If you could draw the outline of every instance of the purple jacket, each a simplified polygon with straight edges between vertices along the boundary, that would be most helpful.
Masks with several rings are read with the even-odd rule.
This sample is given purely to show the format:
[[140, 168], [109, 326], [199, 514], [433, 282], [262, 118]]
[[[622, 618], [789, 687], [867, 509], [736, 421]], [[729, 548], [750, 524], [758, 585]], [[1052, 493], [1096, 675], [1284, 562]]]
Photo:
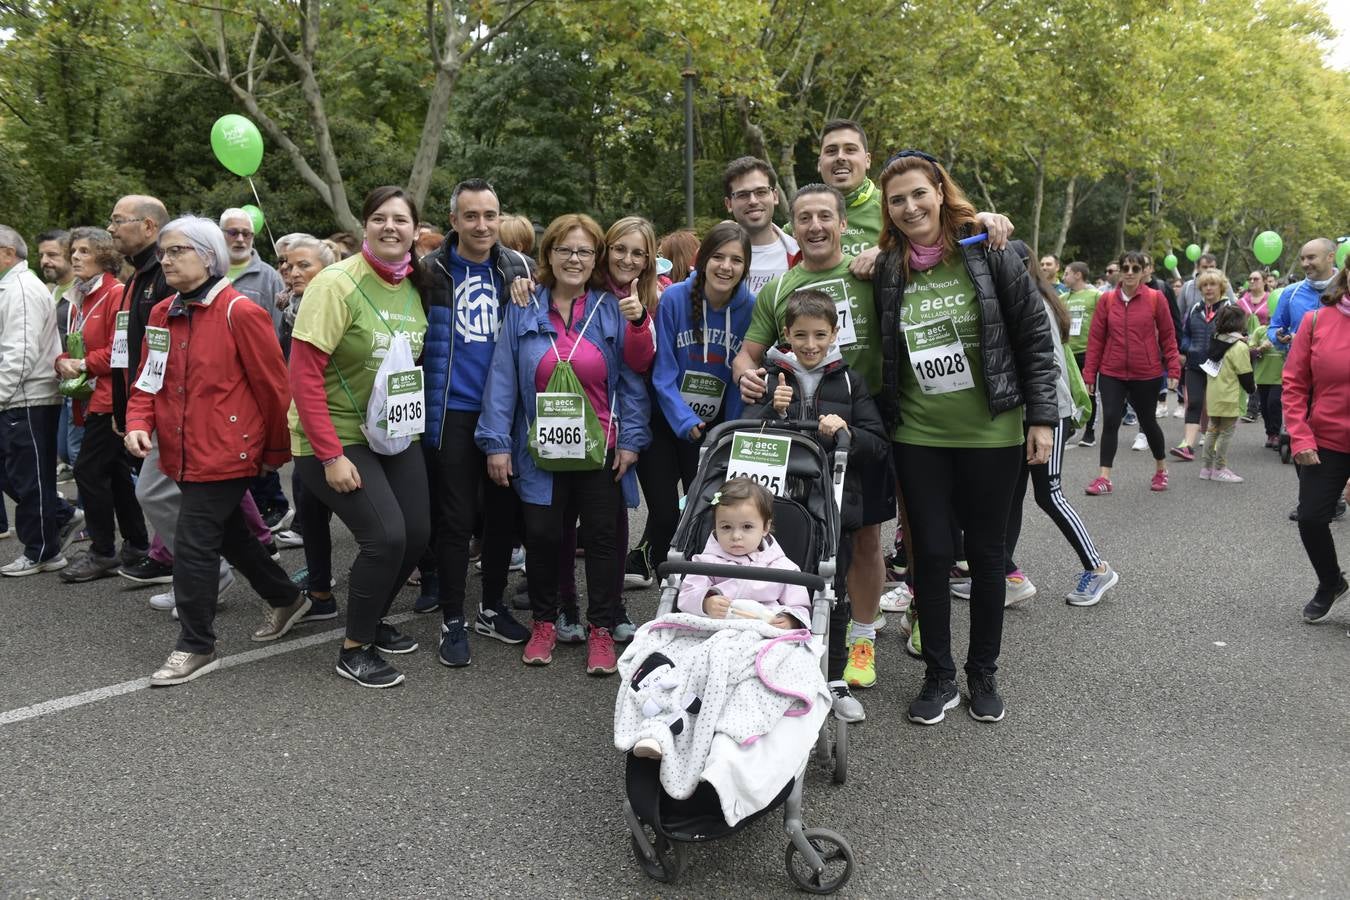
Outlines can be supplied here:
[[[706, 576], [686, 575], [682, 584], [677, 605], [680, 611], [703, 616], [703, 601], [710, 594], [721, 594], [731, 599], [738, 598], [752, 600], [770, 608], [774, 612], [784, 612], [798, 620], [805, 627], [810, 628], [810, 598], [805, 587], [755, 580], [748, 573], [746, 578], [713, 580]], [[761, 548], [745, 557], [733, 556], [725, 552], [712, 534], [708, 539], [704, 552], [694, 555], [692, 562], [739, 565], [748, 569], [769, 568], [792, 571], [800, 571], [798, 566], [787, 557], [772, 536], [767, 536]]]

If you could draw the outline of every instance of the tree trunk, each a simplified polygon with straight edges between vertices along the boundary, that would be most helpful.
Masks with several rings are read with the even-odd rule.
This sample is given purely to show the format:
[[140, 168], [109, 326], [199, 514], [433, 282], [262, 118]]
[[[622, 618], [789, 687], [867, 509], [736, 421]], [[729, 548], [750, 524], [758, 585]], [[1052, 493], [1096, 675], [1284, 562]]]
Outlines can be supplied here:
[[795, 144], [790, 141], [784, 141], [781, 145], [776, 165], [783, 202], [782, 212], [785, 218], [790, 218], [789, 207], [797, 192], [798, 185], [795, 173]]
[[979, 164], [975, 163], [973, 169], [974, 177], [982, 195], [987, 212], [997, 212], [997, 208], [993, 198], [983, 178]]
[[1117, 220], [1115, 249], [1114, 254], [1116, 258], [1123, 254], [1125, 249], [1125, 232], [1129, 217], [1129, 212], [1132, 200], [1133, 190], [1136, 177], [1135, 172], [1127, 172], [1125, 178], [1125, 189]]
[[427, 196], [439, 154], [454, 88], [460, 71], [459, 65], [456, 61], [446, 65], [438, 65], [433, 85], [428, 100], [428, 106], [408, 181], [407, 189], [412, 195], [419, 209], [425, 208]]
[[1064, 211], [1059, 231], [1054, 245], [1053, 252], [1056, 257], [1062, 260], [1065, 244], [1074, 213], [1075, 207], [1076, 177], [1070, 177], [1065, 192]]
[[1044, 157], [1033, 157], [1028, 154], [1032, 161], [1036, 175], [1034, 187], [1031, 222], [1032, 229], [1029, 244], [1033, 261], [1039, 259], [1039, 246], [1042, 210], [1044, 201], [1045, 174]]

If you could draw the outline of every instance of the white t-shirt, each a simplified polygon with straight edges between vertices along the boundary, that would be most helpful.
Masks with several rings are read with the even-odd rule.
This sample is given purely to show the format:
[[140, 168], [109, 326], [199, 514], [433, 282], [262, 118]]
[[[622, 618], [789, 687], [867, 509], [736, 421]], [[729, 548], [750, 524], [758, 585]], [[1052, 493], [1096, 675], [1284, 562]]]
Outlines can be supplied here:
[[774, 226], [774, 240], [767, 244], [759, 245], [752, 245], [752, 258], [749, 272], [745, 281], [747, 289], [753, 294], [757, 295], [760, 289], [770, 280], [786, 272], [789, 267], [789, 258], [799, 253], [799, 246], [795, 239]]

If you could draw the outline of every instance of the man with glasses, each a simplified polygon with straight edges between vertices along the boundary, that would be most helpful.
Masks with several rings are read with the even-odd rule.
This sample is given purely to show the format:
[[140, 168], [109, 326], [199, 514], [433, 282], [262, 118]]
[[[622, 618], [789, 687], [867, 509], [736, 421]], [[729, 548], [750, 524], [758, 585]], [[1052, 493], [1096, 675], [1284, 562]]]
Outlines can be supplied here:
[[783, 274], [799, 260], [800, 252], [796, 240], [774, 224], [773, 217], [778, 197], [776, 174], [767, 162], [751, 156], [744, 156], [732, 161], [724, 172], [723, 179], [726, 208], [734, 220], [744, 228], [751, 237], [752, 257], [745, 283], [751, 293], [756, 294], [769, 280]]
[[[1169, 299], [1173, 301], [1173, 306], [1177, 311], [1175, 318], [1179, 321], [1185, 318], [1196, 305], [1202, 302], [1202, 297], [1195, 283], [1197, 276], [1204, 272], [1218, 267], [1217, 257], [1210, 253], [1204, 253], [1198, 258], [1192, 278], [1186, 281], [1179, 296], [1175, 295], [1171, 290], [1169, 285], [1167, 292]], [[1226, 289], [1226, 301], [1236, 303], [1237, 299], [1230, 285]]]
[[[220, 215], [219, 222], [230, 255], [227, 276], [235, 288], [269, 314], [273, 323], [273, 329], [280, 342], [284, 321], [284, 309], [277, 306], [276, 297], [286, 289], [279, 273], [263, 261], [254, 247], [255, 235], [250, 215], [241, 208], [229, 208]], [[274, 471], [257, 476], [249, 490], [269, 529], [275, 534], [277, 544], [282, 547], [296, 547], [303, 545], [303, 538], [296, 532], [289, 529], [294, 513], [283, 491], [278, 473]]]
[[507, 572], [515, 540], [519, 502], [514, 489], [497, 485], [486, 477], [486, 457], [473, 440], [510, 284], [518, 278], [530, 279], [532, 272], [529, 258], [499, 243], [501, 212], [495, 189], [483, 179], [462, 180], [451, 192], [450, 232], [441, 246], [421, 261], [427, 273], [428, 326], [423, 353], [428, 417], [423, 444], [433, 487], [433, 565], [422, 565], [423, 588], [414, 608], [419, 612], [442, 611], [439, 657], [444, 666], [463, 667], [471, 662], [464, 608], [470, 541], [477, 516], [483, 516], [483, 599], [473, 627], [476, 632], [512, 644], [524, 643], [530, 631], [514, 619], [504, 601]]
[[230, 258], [228, 275], [234, 287], [271, 315], [275, 332], [280, 340], [284, 310], [277, 306], [276, 297], [286, 289], [279, 273], [261, 259], [254, 246], [255, 238], [251, 217], [243, 209], [231, 208], [221, 214], [219, 224], [225, 236]]

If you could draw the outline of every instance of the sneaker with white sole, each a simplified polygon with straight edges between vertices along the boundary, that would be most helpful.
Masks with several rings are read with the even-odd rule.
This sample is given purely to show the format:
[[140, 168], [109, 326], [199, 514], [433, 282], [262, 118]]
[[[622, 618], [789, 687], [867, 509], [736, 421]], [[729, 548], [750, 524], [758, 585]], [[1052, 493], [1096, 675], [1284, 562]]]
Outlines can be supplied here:
[[913, 599], [912, 591], [907, 584], [902, 582], [894, 588], [884, 591], [880, 599], [880, 608], [883, 612], [894, 613], [905, 612], [910, 606]]
[[284, 529], [277, 531], [274, 535], [274, 540], [277, 546], [283, 549], [303, 547], [304, 543], [303, 536], [297, 532], [291, 529]]
[[478, 634], [488, 636], [507, 644], [512, 645], [524, 643], [530, 638], [531, 631], [519, 622], [504, 608], [480, 607], [474, 625], [474, 631]]
[[1210, 480], [1215, 482], [1234, 483], [1242, 483], [1244, 479], [1228, 467], [1224, 467], [1214, 471], [1211, 475]]
[[72, 509], [72, 515], [69, 521], [58, 529], [58, 541], [62, 552], [68, 549], [76, 540], [85, 527], [86, 519], [84, 511], [77, 507]]
[[998, 692], [996, 678], [992, 675], [968, 675], [967, 679], [969, 694], [968, 712], [973, 719], [983, 722], [999, 722], [1004, 718], [1006, 710], [1004, 702]]
[[59, 553], [47, 560], [39, 562], [31, 559], [25, 554], [20, 556], [10, 563], [0, 568], [0, 575], [12, 577], [22, 577], [39, 574], [43, 572], [55, 571], [65, 568], [69, 562], [63, 554]]
[[926, 676], [920, 694], [910, 703], [908, 710], [908, 719], [918, 724], [935, 725], [944, 720], [946, 711], [953, 709], [960, 705], [961, 697], [955, 681], [951, 679], [940, 679], [935, 676]]
[[210, 653], [200, 654], [183, 651], [175, 651], [170, 654], [165, 663], [150, 676], [149, 683], [154, 687], [171, 686], [187, 682], [215, 670], [219, 664], [218, 656], [214, 650]]
[[1101, 573], [1090, 570], [1081, 573], [1076, 586], [1065, 598], [1068, 605], [1086, 607], [1096, 605], [1102, 598], [1106, 592], [1118, 582], [1120, 576], [1106, 563], [1106, 571]]
[[1036, 586], [1018, 569], [1005, 577], [1005, 607], [1016, 607], [1035, 596], [1037, 592]]
[[269, 606], [262, 622], [251, 634], [250, 639], [256, 642], [262, 642], [276, 640], [285, 635], [296, 623], [300, 621], [311, 606], [311, 601], [306, 593], [302, 592], [296, 600], [282, 608]]
[[[174, 619], [178, 618], [174, 591], [172, 586], [168, 592], [152, 595], [149, 599], [150, 608], [160, 611], [172, 610]], [[236, 578], [232, 570], [227, 569], [225, 575], [218, 580], [217, 608], [224, 607], [223, 596], [236, 582]]]
[[1147, 435], [1140, 431], [1134, 438], [1131, 448], [1132, 451], [1142, 451], [1148, 449], [1148, 444]]
[[579, 620], [579, 614], [574, 610], [561, 610], [556, 621], [555, 629], [557, 642], [572, 644], [584, 643], [586, 639], [586, 628]]
[[836, 718], [844, 722], [853, 723], [863, 722], [866, 718], [864, 709], [860, 701], [852, 695], [849, 685], [843, 680], [829, 682], [829, 687], [833, 696], [832, 710]]

